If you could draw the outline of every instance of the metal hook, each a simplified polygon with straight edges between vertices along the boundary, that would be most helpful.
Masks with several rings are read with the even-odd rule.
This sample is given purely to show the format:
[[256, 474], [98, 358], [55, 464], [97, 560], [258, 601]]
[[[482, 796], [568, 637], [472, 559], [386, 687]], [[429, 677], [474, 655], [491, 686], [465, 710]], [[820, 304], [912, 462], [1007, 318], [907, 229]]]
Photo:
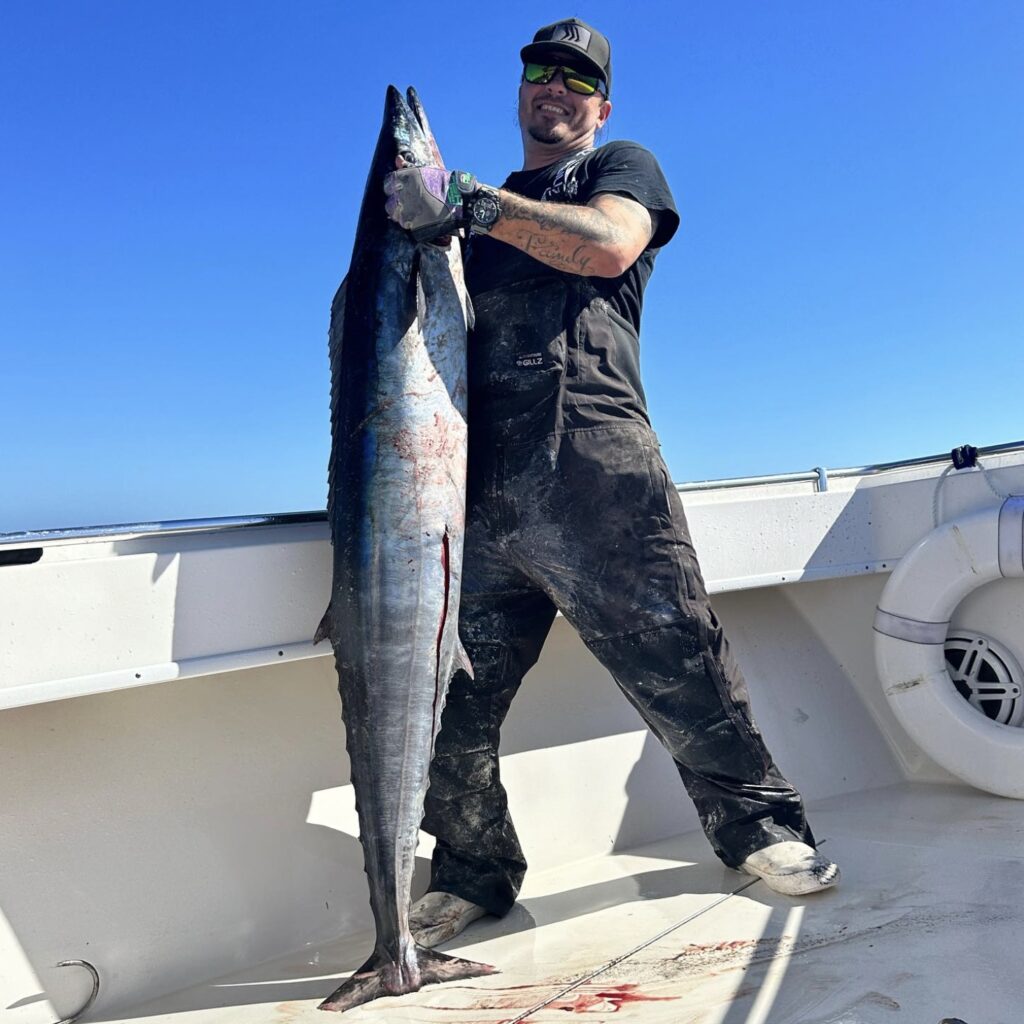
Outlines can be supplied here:
[[59, 1021], [55, 1024], [73, 1024], [88, 1011], [93, 1004], [99, 992], [100, 980], [96, 968], [89, 962], [79, 959], [72, 959], [59, 962], [56, 966], [60, 967], [77, 966], [86, 969], [92, 977], [92, 991], [85, 1003], [78, 1012]]

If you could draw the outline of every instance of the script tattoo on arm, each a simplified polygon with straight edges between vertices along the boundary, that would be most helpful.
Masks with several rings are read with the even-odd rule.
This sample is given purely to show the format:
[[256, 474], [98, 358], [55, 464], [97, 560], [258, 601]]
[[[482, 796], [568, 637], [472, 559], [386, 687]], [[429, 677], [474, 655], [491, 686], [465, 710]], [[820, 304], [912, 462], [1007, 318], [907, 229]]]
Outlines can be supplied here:
[[611, 194], [597, 195], [585, 206], [533, 200], [502, 190], [500, 194], [502, 214], [490, 233], [492, 237], [512, 245], [549, 266], [559, 270], [583, 276], [615, 277], [625, 272], [638, 258], [653, 236], [655, 220], [647, 209], [634, 200]]

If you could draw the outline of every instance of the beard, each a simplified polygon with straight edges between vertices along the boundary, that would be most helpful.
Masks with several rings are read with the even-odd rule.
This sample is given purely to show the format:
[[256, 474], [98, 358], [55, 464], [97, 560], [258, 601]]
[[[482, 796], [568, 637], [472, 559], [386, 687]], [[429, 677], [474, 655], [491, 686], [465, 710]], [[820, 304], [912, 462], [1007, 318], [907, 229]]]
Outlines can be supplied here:
[[578, 111], [567, 119], [561, 118], [550, 120], [536, 115], [531, 111], [526, 116], [520, 115], [520, 125], [533, 140], [544, 145], [556, 145], [562, 143], [571, 138], [579, 132], [585, 119]]
[[531, 138], [540, 143], [547, 144], [554, 144], [560, 141], [559, 133], [556, 126], [549, 127], [533, 126], [527, 126], [527, 132]]

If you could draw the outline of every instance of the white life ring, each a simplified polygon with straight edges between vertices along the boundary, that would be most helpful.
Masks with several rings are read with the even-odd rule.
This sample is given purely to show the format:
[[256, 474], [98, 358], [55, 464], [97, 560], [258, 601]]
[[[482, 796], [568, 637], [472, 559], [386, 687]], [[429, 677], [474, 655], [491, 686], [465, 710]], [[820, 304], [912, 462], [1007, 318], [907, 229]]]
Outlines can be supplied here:
[[994, 722], [969, 704], [954, 688], [945, 662], [944, 647], [952, 614], [967, 594], [986, 583], [1001, 578], [1024, 577], [1024, 497], [1010, 497], [1003, 504], [945, 524], [924, 537], [899, 563], [883, 590], [874, 621], [876, 666], [892, 709], [912, 739], [939, 765], [977, 788], [1003, 796], [1024, 800], [1024, 729]]

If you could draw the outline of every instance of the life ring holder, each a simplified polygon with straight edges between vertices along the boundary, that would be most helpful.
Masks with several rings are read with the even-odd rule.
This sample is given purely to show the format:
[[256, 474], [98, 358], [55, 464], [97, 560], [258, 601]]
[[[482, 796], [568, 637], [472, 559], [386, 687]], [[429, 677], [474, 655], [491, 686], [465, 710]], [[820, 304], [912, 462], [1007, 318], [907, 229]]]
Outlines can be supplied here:
[[974, 787], [1003, 796], [1024, 800], [1024, 729], [992, 721], [962, 698], [953, 685], [946, 664], [944, 648], [951, 617], [962, 600], [978, 587], [1001, 578], [1024, 578], [1024, 497], [1013, 495], [999, 505], [946, 523], [929, 533], [902, 558], [884, 588], [874, 619], [876, 665], [892, 710], [911, 738], [939, 765]]

